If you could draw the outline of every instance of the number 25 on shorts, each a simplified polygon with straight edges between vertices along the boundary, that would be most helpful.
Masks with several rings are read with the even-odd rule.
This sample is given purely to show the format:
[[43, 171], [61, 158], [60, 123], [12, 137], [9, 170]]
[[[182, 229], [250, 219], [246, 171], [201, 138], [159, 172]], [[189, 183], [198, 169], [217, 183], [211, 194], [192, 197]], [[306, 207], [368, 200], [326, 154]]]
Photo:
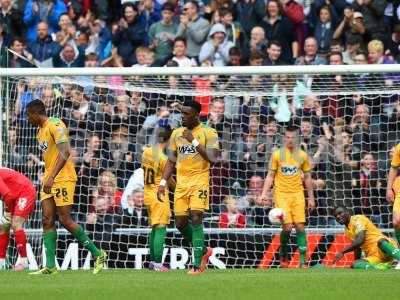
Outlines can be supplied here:
[[206, 201], [208, 198], [208, 191], [206, 190], [199, 190], [198, 193], [199, 191], [198, 198], [200, 199], [204, 202], [206, 202]]

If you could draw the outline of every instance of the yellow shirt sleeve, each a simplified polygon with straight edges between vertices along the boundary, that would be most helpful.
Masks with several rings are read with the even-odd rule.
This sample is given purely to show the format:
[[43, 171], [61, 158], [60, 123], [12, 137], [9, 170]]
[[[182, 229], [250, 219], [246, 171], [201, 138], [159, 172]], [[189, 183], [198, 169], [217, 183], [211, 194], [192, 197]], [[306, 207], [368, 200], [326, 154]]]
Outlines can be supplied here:
[[144, 147], [143, 150], [142, 156], [141, 159], [141, 166], [143, 169], [143, 162], [146, 160], [148, 160], [148, 147]]
[[395, 148], [391, 164], [392, 167], [399, 167], [400, 165], [400, 144], [398, 144]]
[[209, 128], [206, 131], [206, 143], [205, 147], [209, 149], [219, 149], [218, 135], [215, 129]]
[[279, 164], [279, 153], [280, 152], [276, 151], [271, 154], [270, 165], [269, 169], [276, 172], [278, 170]]
[[69, 139], [68, 138], [68, 131], [65, 125], [61, 120], [51, 123], [51, 124], [49, 128], [50, 133], [52, 136], [54, 140], [55, 144], [67, 143]]
[[355, 217], [352, 226], [353, 224], [354, 230], [354, 234], [356, 235], [361, 232], [366, 230], [366, 223], [364, 219], [360, 217]]
[[168, 151], [171, 153], [175, 155], [175, 154], [177, 150], [176, 137], [176, 132], [178, 131], [174, 130], [171, 135], [170, 140], [169, 138]]
[[163, 155], [160, 156], [159, 167], [159, 171], [162, 175], [163, 173], [164, 172], [167, 161], [167, 157]]
[[308, 156], [305, 152], [304, 154], [304, 158], [301, 168], [303, 172], [307, 172], [311, 171], [312, 167]]

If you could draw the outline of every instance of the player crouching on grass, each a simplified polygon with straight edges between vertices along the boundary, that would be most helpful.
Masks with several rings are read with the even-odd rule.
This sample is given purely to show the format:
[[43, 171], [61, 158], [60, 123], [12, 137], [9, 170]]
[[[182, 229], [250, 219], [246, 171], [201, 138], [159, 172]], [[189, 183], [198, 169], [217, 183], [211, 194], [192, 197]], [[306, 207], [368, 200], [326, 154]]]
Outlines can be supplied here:
[[[393, 261], [394, 260], [400, 261], [400, 250], [395, 240], [387, 237], [364, 215], [351, 215], [350, 211], [347, 208], [338, 206], [333, 211], [333, 215], [338, 223], [345, 226], [345, 234], [352, 242], [351, 244], [335, 255], [334, 264], [342, 258], [344, 254], [353, 251], [355, 255], [356, 261], [353, 263], [352, 268], [357, 269], [390, 269]], [[365, 258], [361, 258], [361, 251], [365, 253]]]
[[21, 271], [29, 267], [28, 266], [26, 244], [27, 241], [25, 232], [23, 226], [35, 207], [36, 191], [32, 183], [27, 177], [20, 173], [11, 169], [5, 168], [0, 168], [0, 196], [4, 203], [5, 210], [0, 227], [0, 269], [5, 269], [5, 258], [9, 242], [10, 228], [11, 227], [13, 231], [19, 255], [19, 259], [14, 266], [14, 270]]
[[[156, 271], [165, 272], [169, 269], [162, 264], [162, 259], [166, 233], [166, 227], [170, 222], [171, 213], [169, 204], [168, 189], [166, 189], [162, 199], [157, 199], [157, 192], [168, 158], [165, 152], [167, 144], [172, 132], [171, 128], [167, 123], [168, 120], [160, 120], [156, 135], [158, 143], [155, 145], [151, 145], [144, 148], [142, 158], [142, 168], [144, 172], [144, 204], [148, 211], [149, 219], [152, 229], [149, 238], [150, 255], [151, 261], [148, 268]], [[169, 188], [175, 189], [175, 182], [171, 176], [168, 182]]]

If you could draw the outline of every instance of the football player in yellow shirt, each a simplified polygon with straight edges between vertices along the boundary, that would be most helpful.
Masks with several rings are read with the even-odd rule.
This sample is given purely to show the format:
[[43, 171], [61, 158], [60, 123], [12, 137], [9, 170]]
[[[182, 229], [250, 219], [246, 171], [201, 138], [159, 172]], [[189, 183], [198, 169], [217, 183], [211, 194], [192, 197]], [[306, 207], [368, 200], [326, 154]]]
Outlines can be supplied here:
[[308, 195], [308, 209], [315, 209], [315, 204], [312, 180], [310, 172], [312, 168], [306, 153], [298, 147], [298, 130], [294, 127], [289, 127], [285, 129], [284, 142], [284, 146], [274, 151], [271, 155], [269, 170], [266, 178], [261, 196], [261, 200], [268, 200], [268, 194], [274, 184], [274, 197], [275, 207], [283, 209], [285, 213], [285, 216], [280, 237], [281, 246], [280, 249], [280, 266], [283, 268], [288, 267], [288, 243], [293, 226], [296, 228], [297, 243], [300, 254], [300, 267], [306, 267], [306, 261], [307, 240], [304, 227], [306, 219], [305, 216], [305, 201], [302, 174], [304, 174], [304, 181]]
[[57, 238], [57, 234], [55, 225], [56, 215], [58, 215], [58, 220], [85, 248], [89, 250], [94, 258], [96, 258], [93, 273], [96, 274], [102, 270], [107, 254], [103, 251], [98, 249], [85, 233], [81, 227], [72, 220], [70, 213], [72, 207], [77, 177], [74, 165], [70, 159], [70, 154], [68, 130], [65, 125], [60, 119], [47, 117], [44, 103], [39, 100], [34, 100], [27, 105], [27, 116], [30, 123], [39, 127], [37, 136], [39, 147], [42, 153], [45, 169], [40, 196], [42, 208], [43, 235], [46, 258], [46, 266], [42, 269], [31, 274], [57, 274], [55, 259]]
[[[162, 259], [166, 233], [166, 227], [170, 222], [170, 218], [171, 214], [167, 189], [161, 200], [157, 199], [157, 192], [168, 158], [165, 152], [172, 131], [170, 125], [165, 124], [158, 126], [156, 134], [158, 143], [144, 147], [141, 166], [144, 172], [144, 204], [148, 211], [149, 219], [152, 229], [149, 238], [150, 253], [151, 261], [149, 265], [150, 269], [161, 272], [165, 272], [169, 269], [162, 264]], [[175, 183], [172, 177], [169, 178], [169, 187], [174, 189]]]
[[176, 175], [177, 181], [174, 196], [174, 210], [176, 218], [176, 227], [182, 234], [187, 242], [193, 246], [194, 256], [194, 267], [187, 273], [193, 275], [202, 273], [206, 268], [209, 257], [212, 255], [212, 249], [205, 246], [203, 226], [203, 215], [204, 211], [209, 209], [209, 195], [210, 163], [218, 160], [219, 150], [218, 136], [215, 130], [200, 123], [199, 118], [199, 114], [201, 110], [201, 105], [197, 102], [188, 100], [184, 102], [183, 106], [181, 110], [183, 127], [178, 128], [174, 130], [169, 141], [168, 154], [168, 160], [165, 169], [158, 191], [158, 198], [162, 200], [165, 194], [166, 184], [176, 166]]
[[[350, 239], [352, 243], [336, 254], [333, 263], [335, 263], [341, 259], [344, 255], [346, 253], [354, 251], [356, 260], [353, 264], [351, 268], [360, 269], [389, 269], [393, 260], [400, 260], [400, 250], [395, 240], [388, 238], [364, 215], [352, 215], [348, 209], [344, 207], [336, 207], [333, 212], [333, 214], [337, 222], [345, 226], [345, 236]], [[365, 253], [365, 258], [361, 258], [361, 251]]]
[[[388, 175], [387, 184], [386, 197], [389, 203], [393, 203], [393, 224], [395, 236], [399, 244], [400, 242], [400, 199], [399, 184], [398, 179], [396, 180], [398, 173], [398, 169], [400, 165], [400, 143], [394, 149], [390, 170]], [[395, 193], [396, 190], [396, 195]]]

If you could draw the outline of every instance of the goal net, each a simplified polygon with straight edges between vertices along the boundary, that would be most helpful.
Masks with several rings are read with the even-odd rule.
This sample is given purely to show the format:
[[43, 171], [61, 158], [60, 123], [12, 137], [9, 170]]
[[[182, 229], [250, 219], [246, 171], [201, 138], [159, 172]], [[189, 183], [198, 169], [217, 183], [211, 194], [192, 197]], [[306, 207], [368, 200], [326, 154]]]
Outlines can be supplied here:
[[[185, 99], [194, 99], [202, 104], [201, 121], [218, 131], [221, 149], [221, 160], [211, 167], [210, 198], [210, 210], [205, 215], [204, 223], [207, 243], [215, 249], [209, 267], [223, 268], [242, 267], [266, 268], [278, 266], [279, 228], [270, 224], [268, 218], [272, 199], [261, 202], [259, 198], [272, 151], [283, 145], [282, 132], [286, 126], [295, 125], [300, 127], [299, 146], [307, 152], [313, 163], [312, 175], [317, 205], [315, 210], [307, 212], [308, 256], [311, 264], [329, 264], [337, 250], [349, 243], [343, 235], [343, 230], [328, 213], [335, 205], [344, 205], [352, 209], [353, 213], [366, 215], [385, 232], [391, 233], [392, 206], [385, 200], [386, 177], [390, 164], [390, 156], [399, 134], [397, 121], [400, 116], [400, 66], [387, 66], [352, 66], [209, 68], [79, 69], [9, 69], [0, 75], [1, 139], [1, 157], [2, 165], [22, 172], [28, 176], [39, 190], [43, 172], [43, 163], [35, 139], [36, 129], [27, 123], [26, 104], [35, 99], [41, 99], [45, 104], [49, 116], [61, 118], [67, 125], [71, 139], [71, 153], [79, 179], [76, 187], [73, 217], [91, 236], [98, 245], [109, 252], [108, 268], [146, 268], [149, 259], [148, 238], [148, 216], [143, 204], [143, 172], [140, 168], [141, 153], [144, 145], [155, 143], [155, 132], [161, 121], [175, 128], [181, 125], [180, 106]], [[61, 268], [87, 268], [91, 265], [88, 254], [60, 225], [58, 240], [58, 262]], [[168, 231], [163, 260], [174, 269], [188, 267], [192, 260], [191, 250], [176, 230], [172, 219]], [[39, 201], [26, 226], [29, 236], [28, 249], [30, 266], [33, 270], [43, 263], [41, 232], [41, 210]], [[293, 234], [291, 241], [291, 267], [297, 264], [299, 256]], [[15, 261], [16, 250], [11, 246], [7, 257], [10, 264]], [[347, 266], [352, 263], [353, 256], [349, 254], [338, 266]]]

